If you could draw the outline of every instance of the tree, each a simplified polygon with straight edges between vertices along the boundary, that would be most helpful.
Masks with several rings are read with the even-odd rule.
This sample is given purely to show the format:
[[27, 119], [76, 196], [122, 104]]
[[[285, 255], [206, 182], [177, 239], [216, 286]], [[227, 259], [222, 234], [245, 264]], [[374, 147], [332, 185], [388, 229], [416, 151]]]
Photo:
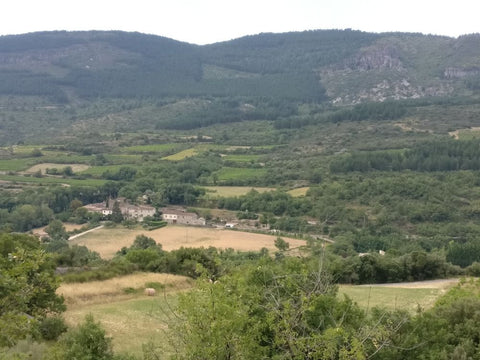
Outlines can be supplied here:
[[95, 322], [93, 316], [90, 314], [85, 317], [85, 321], [75, 329], [69, 331], [61, 337], [57, 344], [51, 349], [48, 358], [52, 360], [69, 360], [73, 359], [80, 360], [109, 360], [114, 358], [111, 342], [111, 339], [107, 337], [105, 331], [98, 322]]
[[64, 240], [68, 240], [69, 236], [65, 228], [65, 227], [61, 221], [56, 219], [56, 220], [51, 221], [47, 227], [46, 226], [45, 231], [49, 236], [52, 241]]
[[274, 243], [275, 246], [281, 251], [285, 251], [289, 249], [289, 243], [285, 241], [285, 240], [280, 237], [277, 237]]
[[119, 223], [123, 221], [124, 217], [121, 211], [120, 206], [118, 201], [115, 201], [112, 208], [111, 220], [116, 223]]
[[348, 298], [338, 299], [336, 292], [336, 287], [332, 285], [327, 274], [320, 270], [311, 271], [310, 266], [300, 259], [286, 258], [276, 261], [269, 258], [262, 258], [259, 262], [242, 268], [230, 276], [221, 277], [217, 282], [208, 281], [204, 276], [197, 281], [197, 286], [192, 292], [181, 294], [179, 302], [179, 314], [182, 321], [176, 324], [175, 338], [179, 341], [177, 359], [240, 359], [261, 358], [286, 359], [365, 359], [375, 351], [374, 342], [390, 334], [376, 325], [369, 327], [364, 312]]
[[0, 346], [11, 346], [17, 341], [31, 334], [36, 324], [50, 314], [60, 313], [65, 310], [62, 298], [55, 293], [59, 283], [54, 273], [55, 267], [50, 255], [41, 250], [37, 238], [21, 234], [0, 234], [0, 305], [0, 329]]
[[148, 249], [148, 248], [157, 246], [157, 244], [154, 239], [153, 239], [142, 234], [137, 236], [136, 237], [132, 246], [132, 248], [139, 249]]

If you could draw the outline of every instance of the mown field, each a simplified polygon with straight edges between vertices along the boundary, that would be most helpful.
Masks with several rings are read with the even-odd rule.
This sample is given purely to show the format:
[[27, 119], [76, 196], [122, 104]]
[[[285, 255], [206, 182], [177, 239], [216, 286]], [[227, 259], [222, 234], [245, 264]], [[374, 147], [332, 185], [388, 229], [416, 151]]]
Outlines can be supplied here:
[[458, 282], [458, 279], [441, 280], [418, 282], [393, 284], [375, 285], [362, 285], [358, 286], [348, 285], [343, 285], [339, 287], [339, 296], [344, 294], [352, 299], [361, 307], [365, 309], [370, 309], [374, 307], [384, 308], [390, 310], [395, 310], [402, 309], [413, 313], [420, 309], [424, 310], [432, 307], [437, 299]]
[[236, 186], [207, 186], [203, 188], [207, 191], [206, 196], [210, 198], [223, 197], [232, 197], [244, 195], [251, 191], [252, 189], [261, 193], [268, 191], [274, 191], [276, 188], [262, 187], [258, 187]]
[[30, 174], [37, 173], [35, 172], [39, 171], [43, 174], [45, 174], [47, 169], [51, 169], [56, 168], [57, 170], [61, 170], [66, 167], [71, 167], [73, 172], [75, 173], [77, 172], [81, 172], [86, 170], [91, 166], [84, 164], [78, 164], [74, 163], [70, 164], [48, 163], [39, 163], [25, 170], [25, 173]]
[[[103, 228], [88, 233], [71, 241], [72, 244], [83, 245], [90, 249], [99, 253], [102, 258], [109, 259], [113, 257], [122, 247], [128, 247], [132, 245], [136, 236], [143, 234], [154, 239], [157, 243], [161, 244], [163, 249], [169, 251], [177, 249], [181, 247], [203, 247], [207, 248], [211, 246], [222, 249], [231, 248], [237, 250], [250, 251], [261, 250], [263, 247], [273, 251], [277, 250], [274, 244], [276, 236], [221, 229], [180, 226], [168, 226], [163, 228], [151, 231], [139, 229], [127, 229], [122, 227], [114, 228]], [[283, 238], [290, 244], [290, 248], [294, 248], [305, 245], [305, 241], [291, 238]]]
[[[139, 273], [102, 281], [96, 281], [80, 284], [62, 284], [56, 292], [64, 296], [67, 306], [67, 310], [64, 315], [67, 324], [74, 325], [81, 323], [87, 314], [92, 314], [96, 321], [100, 322], [105, 329], [108, 336], [113, 337], [113, 345], [115, 352], [126, 352], [134, 354], [140, 357], [142, 353], [142, 344], [152, 341], [156, 344], [162, 344], [168, 347], [168, 326], [172, 321], [174, 308], [176, 304], [178, 292], [188, 289], [192, 286], [193, 281], [186, 277], [164, 274]], [[143, 292], [145, 287], [157, 287], [156, 295], [148, 298]]]
[[185, 159], [185, 158], [194, 156], [198, 154], [198, 151], [194, 148], [190, 148], [192, 149], [187, 149], [174, 154], [169, 156], [164, 157], [163, 160], [178, 161]]

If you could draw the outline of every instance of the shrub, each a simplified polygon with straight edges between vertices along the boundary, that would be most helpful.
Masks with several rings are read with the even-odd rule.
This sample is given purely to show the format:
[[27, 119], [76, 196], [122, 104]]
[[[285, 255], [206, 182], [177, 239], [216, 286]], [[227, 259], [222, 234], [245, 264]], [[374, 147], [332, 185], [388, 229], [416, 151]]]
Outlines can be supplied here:
[[67, 326], [63, 318], [59, 317], [48, 317], [43, 319], [39, 325], [39, 331], [41, 335], [44, 340], [57, 340], [59, 336], [63, 333], [67, 331]]

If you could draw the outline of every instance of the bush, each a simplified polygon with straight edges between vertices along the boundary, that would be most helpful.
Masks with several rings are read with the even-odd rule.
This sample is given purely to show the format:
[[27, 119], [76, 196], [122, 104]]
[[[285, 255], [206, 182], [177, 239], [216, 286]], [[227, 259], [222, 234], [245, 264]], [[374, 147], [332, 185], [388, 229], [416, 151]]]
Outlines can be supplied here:
[[48, 341], [53, 340], [57, 340], [59, 336], [63, 333], [67, 331], [67, 326], [63, 318], [59, 317], [48, 317], [43, 319], [39, 325], [39, 331], [43, 339]]

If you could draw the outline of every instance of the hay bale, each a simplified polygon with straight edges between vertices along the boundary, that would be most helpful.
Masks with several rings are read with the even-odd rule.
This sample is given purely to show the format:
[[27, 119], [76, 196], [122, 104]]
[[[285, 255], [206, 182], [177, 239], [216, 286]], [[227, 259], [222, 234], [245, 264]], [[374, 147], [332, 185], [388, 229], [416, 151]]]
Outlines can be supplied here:
[[154, 288], [145, 288], [144, 293], [146, 294], [144, 295], [150, 296], [154, 296], [156, 292]]

